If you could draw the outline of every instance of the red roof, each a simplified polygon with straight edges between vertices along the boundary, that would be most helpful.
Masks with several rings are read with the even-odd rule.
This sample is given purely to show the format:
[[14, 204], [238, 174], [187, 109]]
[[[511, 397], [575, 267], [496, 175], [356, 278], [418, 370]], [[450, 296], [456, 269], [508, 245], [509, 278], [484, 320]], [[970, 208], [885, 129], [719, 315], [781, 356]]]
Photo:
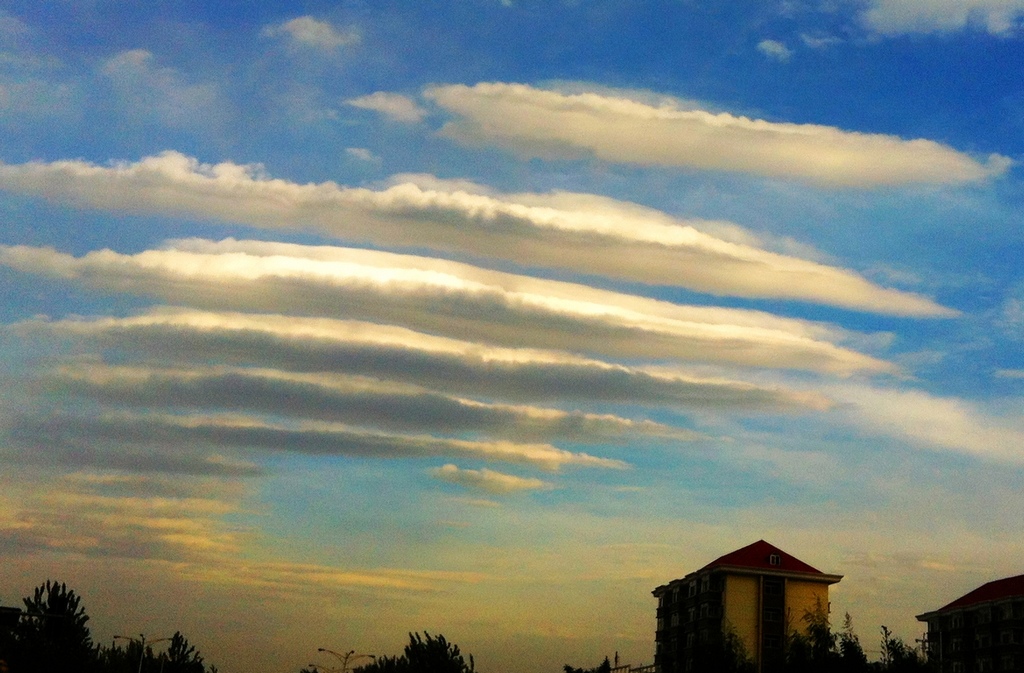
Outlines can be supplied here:
[[[723, 566], [739, 567], [777, 571], [811, 573], [821, 575], [825, 574], [817, 569], [763, 540], [754, 543], [720, 557], [702, 568], [701, 571]], [[772, 564], [770, 558], [774, 555], [778, 557], [778, 564]]]
[[1024, 596], [1024, 575], [1020, 575], [989, 582], [957, 599], [935, 612], [940, 612], [985, 602], [994, 601], [1006, 598]]

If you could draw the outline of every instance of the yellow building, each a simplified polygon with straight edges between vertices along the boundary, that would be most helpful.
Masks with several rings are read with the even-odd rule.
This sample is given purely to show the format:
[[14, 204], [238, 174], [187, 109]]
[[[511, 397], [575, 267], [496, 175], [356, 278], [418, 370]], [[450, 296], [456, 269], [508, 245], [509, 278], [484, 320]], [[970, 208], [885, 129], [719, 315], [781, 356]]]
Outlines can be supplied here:
[[759, 673], [771, 671], [781, 659], [786, 637], [793, 632], [805, 632], [807, 623], [804, 617], [820, 608], [827, 611], [829, 586], [840, 581], [843, 576], [824, 573], [770, 544], [762, 540], [722, 556], [696, 571], [654, 589], [653, 594], [658, 600], [655, 662], [660, 673], [702, 673], [718, 666], [727, 635], [741, 645]]

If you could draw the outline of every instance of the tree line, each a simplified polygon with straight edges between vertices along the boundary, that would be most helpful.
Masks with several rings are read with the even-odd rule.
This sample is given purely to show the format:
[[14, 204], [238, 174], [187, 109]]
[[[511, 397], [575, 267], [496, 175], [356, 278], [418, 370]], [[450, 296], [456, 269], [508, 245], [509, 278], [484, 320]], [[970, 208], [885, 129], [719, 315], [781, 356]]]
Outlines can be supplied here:
[[[123, 646], [115, 642], [108, 646], [94, 644], [80, 596], [63, 584], [48, 580], [23, 600], [23, 608], [0, 608], [0, 673], [158, 673], [217, 673], [216, 667], [206, 665], [200, 653], [179, 631], [172, 635], [165, 649], [158, 652], [142, 639], [126, 638]], [[869, 662], [848, 613], [841, 630], [833, 632], [826, 611], [820, 606], [804, 615], [805, 630], [789, 633], [780, 657], [762, 667], [771, 673], [924, 673], [930, 669], [920, 651], [881, 626], [880, 661]], [[306, 667], [298, 673], [321, 673], [326, 670], [347, 673], [476, 673], [472, 654], [465, 658], [458, 646], [445, 639], [444, 635], [409, 633], [409, 642], [400, 656], [356, 655], [372, 660], [358, 667], [348, 667], [350, 652], [344, 658], [341, 667]], [[727, 631], [700, 649], [692, 673], [754, 673], [755, 667], [740, 638]], [[599, 666], [587, 669], [564, 665], [562, 673], [612, 673], [607, 656]]]
[[106, 646], [94, 644], [88, 625], [89, 618], [78, 595], [64, 584], [48, 580], [34, 590], [33, 595], [23, 599], [23, 607], [0, 607], [0, 673], [137, 673], [143, 671], [170, 673], [216, 673], [216, 667], [206, 665], [198, 650], [178, 631], [171, 637], [166, 648], [158, 653], [142, 639], [126, 638], [123, 646], [116, 643]]
[[[926, 673], [932, 670], [921, 651], [893, 634], [886, 626], [882, 625], [879, 646], [880, 660], [869, 662], [858, 635], [854, 632], [850, 615], [846, 613], [842, 629], [837, 632], [833, 631], [826, 610], [819, 604], [816, 609], [804, 615], [805, 628], [803, 632], [793, 629], [785, 640], [783, 648], [774, 659], [766, 658], [761, 668], [767, 673]], [[754, 673], [757, 669], [742, 640], [733, 632], [726, 630], [696, 650], [692, 666], [689, 670], [693, 673]], [[563, 668], [563, 673], [611, 673], [612, 667], [606, 656], [601, 664], [592, 668], [577, 668], [567, 664]]]

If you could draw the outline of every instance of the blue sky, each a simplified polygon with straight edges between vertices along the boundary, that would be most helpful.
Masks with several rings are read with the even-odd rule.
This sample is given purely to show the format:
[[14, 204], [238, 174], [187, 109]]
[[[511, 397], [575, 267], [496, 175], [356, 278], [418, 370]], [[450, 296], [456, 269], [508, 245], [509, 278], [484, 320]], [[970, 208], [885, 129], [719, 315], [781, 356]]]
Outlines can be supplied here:
[[0, 601], [10, 604], [48, 576], [68, 581], [85, 596], [95, 633], [184, 631], [225, 671], [299, 669], [321, 648], [397, 652], [408, 631], [440, 632], [476, 656], [481, 670], [514, 672], [594, 663], [616, 651], [635, 664], [653, 659], [653, 587], [762, 537], [844, 581], [833, 590], [834, 616], [849, 610], [868, 648], [880, 623], [911, 639], [921, 630], [913, 618], [990, 579], [1020, 573], [1024, 297], [1022, 203], [1024, 2], [1018, 0], [564, 1], [157, 3], [33, 1], [0, 8], [0, 378], [0, 557]]

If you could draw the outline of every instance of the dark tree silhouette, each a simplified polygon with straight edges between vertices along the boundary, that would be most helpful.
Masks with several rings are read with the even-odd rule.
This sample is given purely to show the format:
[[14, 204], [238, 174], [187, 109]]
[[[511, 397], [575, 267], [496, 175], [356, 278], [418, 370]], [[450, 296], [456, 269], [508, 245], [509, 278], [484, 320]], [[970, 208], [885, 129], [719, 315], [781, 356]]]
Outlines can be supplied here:
[[568, 664], [563, 665], [563, 669], [564, 673], [610, 673], [611, 669], [611, 664], [609, 658], [606, 656], [603, 661], [599, 666], [589, 669], [575, 668]]
[[8, 661], [12, 673], [30, 672], [47, 673], [62, 673], [66, 671], [89, 673], [97, 669], [98, 658], [87, 623], [89, 619], [78, 595], [64, 584], [47, 580], [44, 584], [36, 588], [32, 597], [24, 599], [25, 613], [15, 628], [13, 648]]
[[405, 648], [403, 655], [398, 657], [379, 657], [372, 663], [356, 668], [353, 673], [475, 673], [475, 663], [471, 654], [468, 663], [466, 662], [457, 645], [448, 642], [443, 635], [432, 636], [425, 631], [422, 637], [417, 633], [409, 633], [410, 641]]
[[166, 673], [206, 673], [206, 669], [203, 663], [203, 658], [199, 653], [180, 632], [175, 632], [166, 653], [166, 661], [162, 670]]

